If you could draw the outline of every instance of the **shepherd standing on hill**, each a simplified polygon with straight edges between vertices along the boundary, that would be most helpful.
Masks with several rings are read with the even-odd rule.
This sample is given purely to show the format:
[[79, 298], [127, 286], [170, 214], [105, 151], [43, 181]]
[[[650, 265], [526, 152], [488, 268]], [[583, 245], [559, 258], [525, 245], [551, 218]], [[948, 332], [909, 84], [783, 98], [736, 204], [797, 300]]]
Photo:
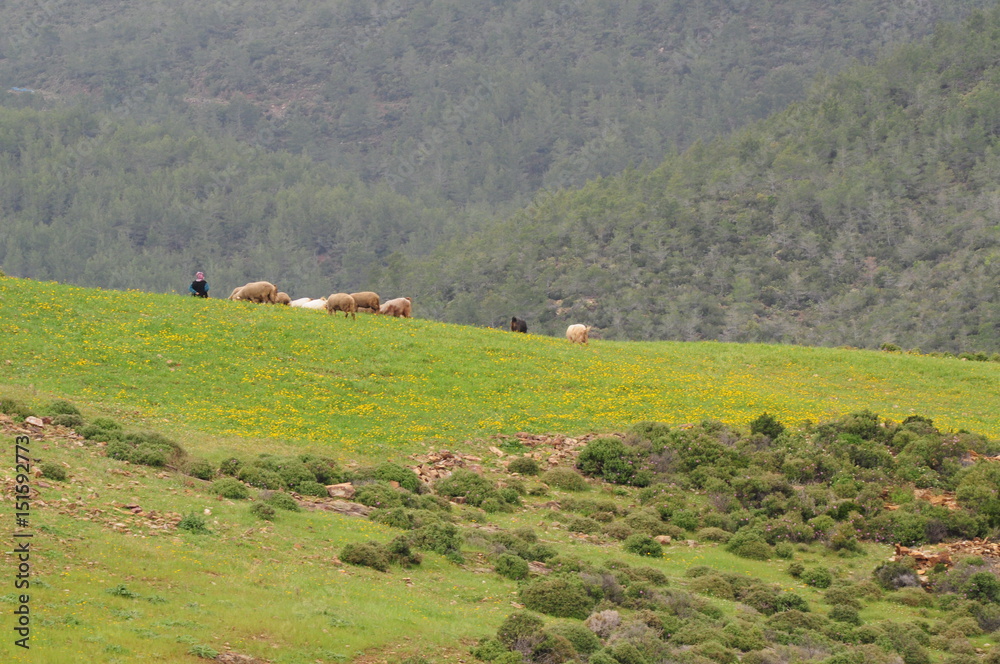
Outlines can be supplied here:
[[188, 288], [191, 295], [197, 297], [208, 298], [209, 286], [208, 282], [205, 279], [203, 272], [200, 271], [195, 274], [195, 279]]

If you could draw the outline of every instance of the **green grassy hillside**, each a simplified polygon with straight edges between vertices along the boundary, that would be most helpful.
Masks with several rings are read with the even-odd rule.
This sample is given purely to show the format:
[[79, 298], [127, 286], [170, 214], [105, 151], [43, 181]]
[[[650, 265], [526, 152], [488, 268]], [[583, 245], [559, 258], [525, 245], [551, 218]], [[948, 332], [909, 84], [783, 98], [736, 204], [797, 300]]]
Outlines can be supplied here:
[[[998, 436], [998, 364], [852, 350], [717, 344], [593, 342], [584, 348], [556, 338], [364, 315], [353, 321], [316, 312], [215, 300], [87, 289], [3, 277], [0, 281], [0, 394], [36, 406], [68, 398], [93, 422], [99, 415], [176, 438], [190, 454], [219, 460], [309, 452], [336, 458], [360, 491], [370, 479], [363, 466], [424, 451], [427, 446], [482, 454], [485, 475], [527, 491], [507, 504], [442, 506], [433, 495], [409, 496], [395, 513], [387, 503], [371, 520], [323, 511], [283, 512], [270, 521], [254, 516], [267, 494], [254, 492], [250, 500], [220, 498], [209, 483], [178, 471], [112, 460], [107, 447], [56, 431], [31, 444], [36, 464], [57, 464], [69, 474], [60, 481], [49, 468], [29, 481], [39, 494], [32, 506], [32, 649], [29, 653], [0, 642], [1, 661], [61, 664], [65, 662], [196, 662], [229, 649], [280, 664], [472, 662], [469, 649], [496, 630], [547, 576], [518, 583], [493, 572], [500, 552], [535, 538], [554, 574], [605, 586], [603, 603], [591, 605], [659, 625], [660, 637], [647, 637], [649, 652], [682, 652], [700, 630], [711, 630], [709, 642], [684, 661], [702, 664], [750, 652], [811, 653], [803, 662], [876, 647], [864, 634], [883, 634], [880, 654], [915, 648], [935, 660], [991, 642], [983, 627], [918, 645], [890, 621], [924, 622], [937, 639], [960, 605], [871, 588], [871, 570], [889, 554], [886, 546], [868, 543], [841, 550], [819, 539], [822, 518], [831, 534], [834, 521], [827, 513], [797, 527], [817, 534], [790, 543], [759, 543], [772, 557], [763, 561], [735, 555], [720, 544], [721, 527], [737, 530], [744, 515], [776, 524], [786, 506], [753, 498], [758, 508], [713, 508], [719, 486], [736, 486], [747, 471], [699, 468], [647, 489], [590, 479], [574, 491], [561, 489], [554, 475], [512, 477], [486, 448], [497, 433], [621, 431], [641, 419], [681, 424], [713, 417], [740, 427], [766, 410], [791, 426], [866, 408], [897, 420], [917, 412], [945, 430], [961, 428]], [[419, 566], [382, 572], [341, 562], [349, 543], [398, 541], [404, 518], [462, 526], [462, 551], [445, 555], [424, 548]], [[826, 477], [810, 488], [811, 515], [836, 507], [839, 520], [864, 509], [879, 528], [900, 529], [882, 509], [875, 482], [889, 481], [866, 466], [832, 493]], [[806, 636], [764, 636], [764, 617], [749, 609], [770, 596], [798, 596], [812, 607]], [[792, 561], [808, 571], [830, 569], [835, 587], [867, 589], [857, 636], [831, 615], [837, 599], [787, 571]], [[648, 527], [695, 543], [665, 546], [662, 558], [626, 552], [620, 538]], [[0, 428], [11, 449], [16, 431], [28, 430], [8, 399]], [[12, 514], [14, 473], [5, 470], [4, 519]], [[966, 620], [992, 626], [992, 615], [964, 605]], [[992, 526], [982, 518], [979, 525], [956, 521], [947, 527], [971, 532]], [[732, 447], [728, 455], [765, 444], [751, 437]], [[548, 659], [537, 642], [531, 662], [584, 660]], [[712, 426], [691, 428], [725, 438], [732, 434]], [[969, 498], [989, 507], [991, 496], [975, 494]], [[17, 606], [17, 595], [9, 591], [0, 602]], [[775, 492], [793, 489], [770, 478]], [[568, 621], [545, 618], [552, 630]], [[1, 565], [15, 569], [9, 552]]]
[[593, 340], [587, 347], [573, 346], [564, 339], [445, 324], [419, 319], [391, 319], [361, 315], [354, 321], [312, 311], [134, 292], [103, 291], [7, 278], [0, 281], [1, 385], [78, 400], [94, 409], [177, 433], [209, 434], [207, 445], [250, 449], [265, 444], [345, 456], [369, 457], [410, 454], [430, 439], [453, 442], [524, 430], [575, 433], [613, 430], [643, 419], [680, 424], [710, 417], [741, 426], [765, 410], [788, 422], [817, 421], [860, 408], [870, 408], [886, 417], [901, 419], [916, 412], [945, 426], [1000, 436], [1000, 364], [867, 351], [718, 343], [636, 343]]

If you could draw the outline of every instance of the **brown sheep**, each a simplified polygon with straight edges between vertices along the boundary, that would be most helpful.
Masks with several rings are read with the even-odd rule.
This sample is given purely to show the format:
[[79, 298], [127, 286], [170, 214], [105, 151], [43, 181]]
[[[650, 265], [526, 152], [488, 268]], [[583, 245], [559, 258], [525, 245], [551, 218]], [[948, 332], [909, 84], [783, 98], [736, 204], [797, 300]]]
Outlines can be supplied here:
[[291, 305], [291, 298], [287, 293], [283, 292], [278, 292], [277, 294], [275, 304]]
[[240, 292], [237, 299], [247, 300], [258, 303], [275, 303], [277, 296], [277, 288], [269, 282], [263, 281], [249, 283], [240, 288]]
[[343, 311], [346, 319], [350, 315], [352, 319], [356, 318], [357, 305], [354, 299], [351, 295], [344, 293], [331, 294], [327, 299], [326, 304], [326, 309], [329, 314], [333, 314], [336, 311]]
[[587, 326], [580, 324], [573, 324], [568, 327], [566, 333], [566, 338], [573, 343], [587, 344], [589, 332], [592, 326]]
[[374, 313], [378, 313], [380, 306], [380, 299], [377, 293], [365, 291], [367, 292], [350, 293], [351, 297], [354, 298], [358, 310], [364, 309]]
[[386, 315], [391, 315], [394, 317], [402, 317], [407, 318], [411, 317], [412, 307], [412, 300], [408, 297], [402, 297], [389, 300], [382, 304], [378, 311], [379, 314]]

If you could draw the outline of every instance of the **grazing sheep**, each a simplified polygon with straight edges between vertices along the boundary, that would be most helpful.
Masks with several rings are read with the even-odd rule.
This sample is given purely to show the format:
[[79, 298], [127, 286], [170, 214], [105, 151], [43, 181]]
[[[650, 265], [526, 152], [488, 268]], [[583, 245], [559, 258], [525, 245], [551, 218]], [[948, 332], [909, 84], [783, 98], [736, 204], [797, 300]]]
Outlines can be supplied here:
[[573, 343], [588, 344], [588, 335], [592, 326], [587, 326], [580, 324], [574, 324], [567, 327], [566, 338]]
[[358, 311], [364, 309], [373, 313], [378, 313], [380, 306], [380, 299], [377, 293], [365, 291], [367, 292], [350, 293], [350, 295], [355, 301]]
[[242, 300], [241, 295], [242, 287], [235, 288], [227, 299], [235, 301]]
[[357, 305], [354, 299], [351, 295], [344, 293], [336, 293], [331, 295], [327, 298], [326, 305], [326, 309], [329, 314], [333, 314], [336, 311], [343, 311], [345, 314], [345, 319], [349, 314], [352, 318], [356, 318]]
[[311, 301], [311, 298], [305, 297], [294, 300], [289, 303], [289, 306], [298, 308]]
[[275, 303], [278, 291], [275, 285], [269, 282], [263, 281], [249, 283], [241, 287], [237, 299], [246, 300], [258, 303]]
[[412, 307], [412, 300], [408, 297], [402, 297], [389, 300], [382, 304], [377, 313], [384, 315], [391, 315], [394, 317], [403, 317], [407, 318], [411, 317]]
[[290, 305], [291, 301], [290, 297], [287, 293], [283, 292], [278, 292], [277, 294], [275, 303], [277, 304]]
[[327, 305], [327, 301], [325, 297], [320, 299], [314, 299], [301, 305], [301, 308], [318, 310], [325, 309]]
[[514, 332], [527, 333], [527, 326], [526, 321], [519, 319], [516, 317], [512, 317], [510, 324], [510, 329]]

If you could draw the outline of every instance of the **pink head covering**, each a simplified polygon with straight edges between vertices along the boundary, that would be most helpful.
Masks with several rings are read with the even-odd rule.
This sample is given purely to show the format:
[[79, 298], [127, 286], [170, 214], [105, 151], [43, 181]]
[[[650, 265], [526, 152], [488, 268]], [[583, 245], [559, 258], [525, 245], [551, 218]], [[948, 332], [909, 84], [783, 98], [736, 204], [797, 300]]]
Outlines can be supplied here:
[[196, 273], [196, 280], [204, 280], [204, 273], [200, 271]]

